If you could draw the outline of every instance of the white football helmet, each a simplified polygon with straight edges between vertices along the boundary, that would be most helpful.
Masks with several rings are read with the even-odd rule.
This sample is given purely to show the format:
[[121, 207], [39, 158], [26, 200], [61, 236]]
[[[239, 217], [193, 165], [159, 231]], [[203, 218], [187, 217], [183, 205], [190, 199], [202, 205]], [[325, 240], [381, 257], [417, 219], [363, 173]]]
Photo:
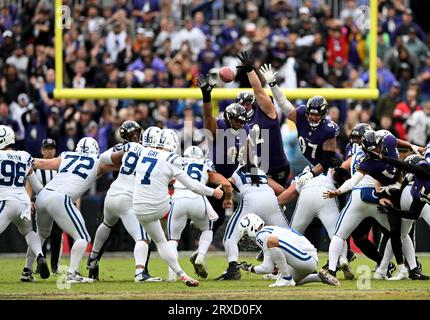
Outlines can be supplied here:
[[13, 130], [8, 126], [4, 125], [0, 125], [0, 149], [3, 149], [7, 146], [15, 143], [15, 134]]
[[162, 148], [171, 152], [176, 152], [177, 148], [178, 148], [179, 140], [178, 135], [171, 129], [163, 129], [160, 134], [159, 137], [158, 141], [156, 145], [157, 148]]
[[141, 135], [140, 140], [143, 146], [148, 147], [155, 147], [158, 141], [160, 133], [161, 133], [162, 129], [159, 129], [161, 128], [155, 126], [151, 126], [146, 129]]
[[203, 159], [204, 157], [204, 153], [201, 148], [200, 148], [197, 146], [189, 146], [184, 152], [183, 156], [187, 158], [198, 159]]
[[249, 213], [242, 218], [239, 223], [239, 231], [241, 239], [244, 235], [249, 235], [247, 236], [251, 238], [255, 238], [256, 235], [260, 228], [260, 227], [265, 225], [264, 221], [257, 215], [253, 213]]
[[97, 142], [94, 138], [88, 137], [84, 137], [86, 138], [82, 138], [78, 143], [75, 150], [77, 152], [90, 154], [94, 154], [98, 155], [99, 153], [99, 147]]

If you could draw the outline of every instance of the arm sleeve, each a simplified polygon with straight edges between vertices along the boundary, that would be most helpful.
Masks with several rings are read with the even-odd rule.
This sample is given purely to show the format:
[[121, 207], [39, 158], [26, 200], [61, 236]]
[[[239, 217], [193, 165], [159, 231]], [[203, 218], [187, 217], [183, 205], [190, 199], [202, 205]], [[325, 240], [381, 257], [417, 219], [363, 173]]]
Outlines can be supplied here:
[[193, 192], [199, 194], [207, 196], [212, 196], [213, 194], [214, 189], [208, 187], [195, 180], [190, 177], [183, 171], [181, 172], [177, 172], [175, 176], [176, 179], [182, 183], [185, 187], [189, 189]]
[[340, 194], [342, 194], [349, 191], [363, 179], [364, 175], [364, 174], [358, 171], [353, 175], [353, 176], [342, 184], [342, 186], [337, 189], [342, 193]]
[[113, 152], [113, 148], [111, 148], [107, 150], [100, 155], [100, 162], [104, 164], [110, 165], [114, 164], [113, 163], [111, 156]]
[[42, 184], [35, 173], [33, 171], [32, 174], [28, 176], [28, 180], [32, 189], [33, 190], [35, 194], [37, 194], [43, 189], [43, 185]]
[[294, 107], [289, 100], [288, 101], [277, 84], [273, 86], [270, 86], [270, 88], [276, 101], [286, 115], [287, 115], [293, 111], [294, 109]]
[[399, 169], [404, 170], [417, 175], [423, 176], [428, 179], [430, 179], [430, 171], [422, 167], [417, 165], [409, 164], [405, 162], [391, 157], [383, 156], [382, 159], [385, 163], [389, 164]]

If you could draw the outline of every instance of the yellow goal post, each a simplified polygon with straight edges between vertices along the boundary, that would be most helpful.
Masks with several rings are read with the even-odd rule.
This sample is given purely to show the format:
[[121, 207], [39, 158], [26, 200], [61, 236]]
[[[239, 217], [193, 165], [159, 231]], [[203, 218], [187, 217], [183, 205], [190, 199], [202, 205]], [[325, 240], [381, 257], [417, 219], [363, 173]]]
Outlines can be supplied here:
[[[57, 99], [129, 99], [150, 100], [165, 99], [163, 100], [186, 99], [197, 99], [201, 98], [201, 93], [199, 88], [87, 88], [81, 89], [67, 88], [63, 88], [63, 30], [64, 26], [63, 19], [64, 18], [62, 0], [55, 0], [55, 81], [54, 98]], [[283, 93], [290, 99], [307, 99], [315, 95], [322, 95], [328, 100], [359, 99], [377, 99], [379, 95], [379, 91], [377, 87], [377, 21], [378, 17], [377, 8], [377, 0], [370, 0], [370, 31], [369, 66], [369, 87], [361, 89], [339, 88], [312, 88], [282, 89]], [[213, 100], [234, 99], [239, 92], [251, 88], [215, 88], [212, 93]], [[267, 94], [271, 94], [270, 90], [267, 90]]]

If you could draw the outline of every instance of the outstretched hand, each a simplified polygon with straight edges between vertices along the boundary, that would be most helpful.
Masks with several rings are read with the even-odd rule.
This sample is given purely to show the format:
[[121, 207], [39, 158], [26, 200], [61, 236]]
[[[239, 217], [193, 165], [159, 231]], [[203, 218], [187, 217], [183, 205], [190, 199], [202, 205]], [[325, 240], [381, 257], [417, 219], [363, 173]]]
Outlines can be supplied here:
[[204, 93], [210, 93], [212, 90], [216, 85], [216, 83], [211, 83], [208, 78], [208, 76], [204, 76], [203, 74], [199, 74], [197, 81], [198, 88], [199, 87], [202, 91]]
[[253, 62], [246, 51], [242, 51], [239, 56], [238, 54], [237, 56], [240, 61], [241, 61], [242, 65], [243, 66], [237, 66], [236, 68], [240, 69], [244, 69], [246, 72], [250, 72], [253, 71]]
[[272, 69], [272, 65], [270, 64], [264, 64], [264, 65], [260, 67], [260, 71], [262, 74], [265, 80], [268, 84], [271, 84], [276, 83], [276, 78], [277, 72]]
[[246, 270], [244, 271], [252, 272], [252, 268], [253, 266], [252, 264], [245, 261], [244, 261], [240, 262], [240, 263], [236, 265], [236, 267], [238, 270], [241, 269]]

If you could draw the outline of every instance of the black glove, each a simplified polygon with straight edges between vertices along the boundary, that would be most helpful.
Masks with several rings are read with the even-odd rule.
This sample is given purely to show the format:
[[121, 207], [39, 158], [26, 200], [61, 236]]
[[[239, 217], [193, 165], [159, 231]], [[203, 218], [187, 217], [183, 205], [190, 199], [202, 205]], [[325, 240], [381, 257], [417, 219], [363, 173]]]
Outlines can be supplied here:
[[253, 63], [248, 54], [246, 51], [244, 51], [239, 54], [241, 55], [237, 55], [242, 64], [242, 66], [237, 66], [236, 68], [240, 69], [244, 69], [247, 73], [253, 71]]
[[390, 208], [392, 207], [388, 206], [378, 205], [377, 208], [378, 212], [384, 214], [389, 214], [391, 213]]
[[204, 103], [208, 103], [211, 102], [211, 92], [216, 85], [216, 83], [210, 83], [208, 79], [208, 78], [201, 74], [200, 74], [197, 80], [197, 83], [202, 92], [203, 97], [203, 101]]
[[242, 269], [249, 272], [254, 272], [255, 274], [254, 268], [252, 264], [245, 262], [247, 261], [243, 261], [236, 265], [237, 270]]

